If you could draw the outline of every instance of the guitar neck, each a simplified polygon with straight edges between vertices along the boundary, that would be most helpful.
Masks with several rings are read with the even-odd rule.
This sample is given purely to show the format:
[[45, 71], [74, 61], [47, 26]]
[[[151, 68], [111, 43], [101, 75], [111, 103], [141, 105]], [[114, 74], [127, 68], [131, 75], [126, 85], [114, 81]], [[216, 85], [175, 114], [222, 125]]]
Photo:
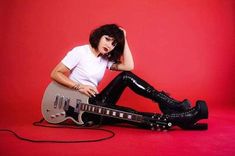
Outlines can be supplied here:
[[88, 112], [93, 114], [97, 114], [103, 116], [104, 116], [126, 120], [134, 122], [141, 123], [143, 120], [143, 116], [138, 114], [133, 113], [119, 110], [106, 107], [100, 106], [89, 104], [83, 103], [79, 103], [75, 109], [75, 110], [80, 111]]

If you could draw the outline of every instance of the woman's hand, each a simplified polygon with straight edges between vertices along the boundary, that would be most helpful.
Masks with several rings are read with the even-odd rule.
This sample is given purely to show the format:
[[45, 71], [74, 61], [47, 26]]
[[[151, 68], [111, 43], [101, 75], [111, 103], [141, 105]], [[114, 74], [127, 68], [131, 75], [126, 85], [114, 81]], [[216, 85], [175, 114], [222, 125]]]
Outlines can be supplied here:
[[81, 84], [79, 86], [78, 92], [79, 90], [82, 94], [83, 93], [88, 96], [90, 97], [94, 96], [93, 97], [97, 96], [95, 95], [99, 93], [98, 92], [97, 88], [89, 85], [85, 85]]
[[126, 36], [126, 30], [124, 28], [120, 27], [118, 28], [123, 31], [125, 40], [124, 48], [123, 52], [123, 56], [121, 60], [121, 63], [115, 64], [112, 65], [110, 69], [113, 70], [126, 71], [130, 71], [134, 69], [134, 62], [131, 51], [129, 47], [128, 42]]
[[126, 30], [124, 28], [120, 27], [118, 28], [123, 31], [124, 35], [125, 39], [126, 37]]

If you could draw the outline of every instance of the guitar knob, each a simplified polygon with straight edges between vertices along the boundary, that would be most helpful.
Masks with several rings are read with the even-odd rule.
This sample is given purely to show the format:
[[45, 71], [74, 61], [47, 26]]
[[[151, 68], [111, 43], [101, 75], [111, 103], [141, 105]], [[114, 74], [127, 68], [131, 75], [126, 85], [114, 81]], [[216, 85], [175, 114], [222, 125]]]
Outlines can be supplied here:
[[58, 113], [57, 112], [56, 117], [60, 116], [60, 113]]
[[57, 117], [54, 115], [49, 116], [52, 118], [53, 118]]
[[65, 112], [61, 112], [60, 115], [64, 116], [65, 114]]

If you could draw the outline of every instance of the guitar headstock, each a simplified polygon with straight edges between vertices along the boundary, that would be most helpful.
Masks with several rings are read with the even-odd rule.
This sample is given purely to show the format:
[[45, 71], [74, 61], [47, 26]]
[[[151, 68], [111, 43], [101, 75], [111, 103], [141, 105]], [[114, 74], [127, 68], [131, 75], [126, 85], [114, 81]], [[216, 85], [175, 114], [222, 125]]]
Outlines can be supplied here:
[[144, 119], [148, 126], [150, 126], [151, 130], [166, 130], [172, 127], [172, 123], [168, 121], [167, 116], [158, 114], [154, 114], [154, 115], [146, 117], [144, 117]]

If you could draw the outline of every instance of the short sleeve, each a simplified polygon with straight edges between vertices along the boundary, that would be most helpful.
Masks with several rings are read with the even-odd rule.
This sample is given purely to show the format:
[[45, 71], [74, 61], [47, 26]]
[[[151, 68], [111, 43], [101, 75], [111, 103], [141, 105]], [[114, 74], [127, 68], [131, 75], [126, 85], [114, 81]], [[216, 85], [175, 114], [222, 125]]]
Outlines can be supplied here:
[[70, 50], [64, 58], [63, 58], [61, 62], [67, 67], [71, 70], [72, 69], [79, 63], [79, 59], [82, 57], [79, 55], [79, 49], [77, 46], [75, 49], [74, 47], [71, 51]]

